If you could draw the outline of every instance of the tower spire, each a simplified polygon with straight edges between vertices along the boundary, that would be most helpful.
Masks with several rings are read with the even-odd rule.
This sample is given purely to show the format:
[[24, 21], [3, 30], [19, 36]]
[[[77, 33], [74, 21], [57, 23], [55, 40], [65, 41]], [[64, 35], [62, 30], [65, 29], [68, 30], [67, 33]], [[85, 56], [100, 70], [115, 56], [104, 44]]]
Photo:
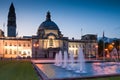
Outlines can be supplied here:
[[51, 16], [49, 11], [48, 11], [46, 16], [46, 20], [51, 20]]
[[105, 32], [103, 30], [103, 39], [105, 36]]
[[11, 3], [8, 14], [8, 18], [7, 27], [7, 33], [8, 37], [16, 37], [16, 16], [15, 9], [13, 3]]

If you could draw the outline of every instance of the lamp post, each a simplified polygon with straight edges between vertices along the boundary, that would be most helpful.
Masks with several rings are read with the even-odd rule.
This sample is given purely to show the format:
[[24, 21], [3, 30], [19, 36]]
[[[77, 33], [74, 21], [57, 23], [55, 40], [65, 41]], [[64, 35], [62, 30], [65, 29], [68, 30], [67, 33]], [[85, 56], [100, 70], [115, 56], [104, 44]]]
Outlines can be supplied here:
[[34, 46], [35, 50], [35, 57], [37, 60], [37, 50], [38, 46], [39, 46], [37, 42], [35, 42], [33, 46]]
[[105, 61], [105, 49], [104, 51], [105, 47], [105, 43], [103, 39], [103, 61]]
[[96, 61], [98, 57], [98, 45], [95, 46], [96, 52]]
[[4, 36], [3, 39], [3, 54], [2, 58], [4, 58]]
[[118, 57], [119, 59], [120, 55], [120, 44], [119, 42], [119, 46], [118, 55], [119, 53]]
[[107, 47], [105, 50], [106, 57], [109, 58], [108, 51]]

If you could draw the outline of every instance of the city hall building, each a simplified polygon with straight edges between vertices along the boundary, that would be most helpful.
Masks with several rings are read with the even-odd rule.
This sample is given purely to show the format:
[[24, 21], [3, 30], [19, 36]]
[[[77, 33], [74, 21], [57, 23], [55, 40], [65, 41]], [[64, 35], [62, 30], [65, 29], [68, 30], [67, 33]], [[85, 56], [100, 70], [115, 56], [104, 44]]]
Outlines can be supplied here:
[[0, 28], [0, 57], [9, 58], [16, 58], [21, 57], [21, 58], [25, 57], [36, 58], [52, 58], [56, 57], [54, 56], [60, 52], [58, 51], [62, 51], [62, 53], [67, 50], [68, 54], [71, 52], [75, 55], [73, 56], [76, 57], [78, 56], [78, 48], [83, 48], [83, 50], [85, 57], [93, 57], [97, 56], [97, 45], [98, 47], [97, 40], [97, 35], [93, 34], [87, 34], [82, 36], [81, 39], [73, 39], [75, 38], [69, 39], [68, 37], [64, 37], [64, 36], [61, 32], [57, 24], [51, 20], [51, 15], [49, 11], [47, 12], [46, 16], [46, 20], [42, 22], [38, 28], [37, 33], [36, 35], [32, 36], [18, 37], [16, 31], [16, 16], [15, 9], [13, 3], [12, 3], [9, 9], [7, 25], [7, 36], [5, 36], [3, 31]]

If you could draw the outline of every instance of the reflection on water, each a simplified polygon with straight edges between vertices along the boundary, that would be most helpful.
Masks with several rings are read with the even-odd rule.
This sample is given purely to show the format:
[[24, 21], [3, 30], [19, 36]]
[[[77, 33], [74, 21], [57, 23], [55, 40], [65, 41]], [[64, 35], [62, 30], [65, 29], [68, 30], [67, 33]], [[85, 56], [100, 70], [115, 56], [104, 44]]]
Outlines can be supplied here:
[[110, 74], [119, 73], [117, 72], [119, 69], [119, 65], [112, 63], [108, 62], [110, 63], [93, 63], [92, 65], [94, 73], [99, 74]]
[[78, 77], [91, 76], [102, 75], [108, 74], [106, 75], [110, 74], [114, 74], [119, 73], [120, 75], [120, 64], [115, 62], [107, 62], [103, 63], [97, 62], [99, 63], [86, 63], [85, 66], [86, 64], [86, 69], [87, 73], [79, 73], [79, 74], [74, 71], [75, 70], [79, 67], [78, 64], [74, 64], [72, 65], [74, 68], [74, 70], [67, 70], [63, 68], [56, 66], [52, 64], [37, 64], [36, 63], [37, 67], [39, 67], [40, 70], [43, 71], [44, 74], [47, 75], [48, 78], [69, 78], [73, 77], [71, 78]]

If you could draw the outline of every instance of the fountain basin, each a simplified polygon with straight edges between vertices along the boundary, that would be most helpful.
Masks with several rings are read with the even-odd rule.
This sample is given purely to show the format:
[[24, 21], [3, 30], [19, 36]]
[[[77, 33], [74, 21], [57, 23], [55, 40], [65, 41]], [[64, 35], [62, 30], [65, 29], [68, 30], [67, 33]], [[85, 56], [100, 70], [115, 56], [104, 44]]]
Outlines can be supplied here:
[[[75, 68], [71, 70], [68, 70], [64, 68], [57, 66], [56, 66], [53, 64], [35, 64], [35, 65], [38, 69], [38, 71], [41, 71], [43, 75], [44, 74], [48, 79], [54, 80], [52, 79], [69, 79], [67, 80], [72, 79], [76, 79], [81, 78], [79, 79], [83, 78], [98, 77], [109, 76], [116, 75], [120, 75], [120, 63], [116, 62], [95, 62], [93, 63], [85, 63], [86, 69], [85, 73], [78, 73], [74, 72], [79, 68], [79, 65], [75, 63], [73, 65], [71, 65]], [[68, 66], [70, 65], [69, 63]]]

